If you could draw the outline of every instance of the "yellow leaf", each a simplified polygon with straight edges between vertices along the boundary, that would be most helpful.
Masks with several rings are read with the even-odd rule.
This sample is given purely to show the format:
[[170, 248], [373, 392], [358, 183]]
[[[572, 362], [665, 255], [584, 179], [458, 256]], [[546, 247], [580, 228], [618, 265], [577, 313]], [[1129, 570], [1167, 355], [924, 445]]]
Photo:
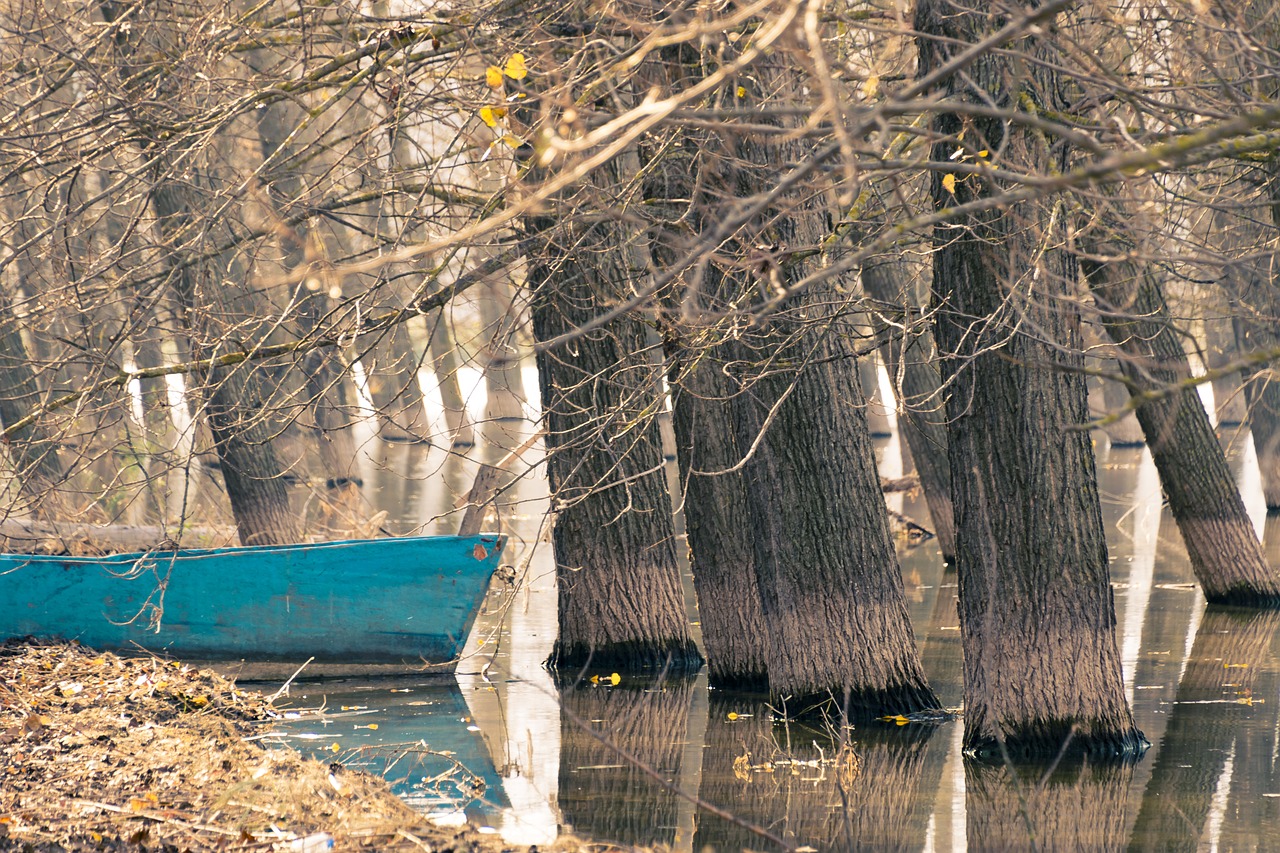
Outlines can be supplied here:
[[873, 74], [865, 80], [862, 88], [862, 92], [865, 97], [869, 99], [874, 97], [878, 92], [880, 81], [878, 74]]
[[590, 677], [590, 683], [595, 684], [599, 684], [600, 679], [599, 675], [594, 675]]
[[977, 152], [977, 157], [980, 159], [984, 159], [990, 157], [990, 153], [988, 149], [983, 149]]
[[612, 672], [609, 678], [610, 683], [615, 686], [619, 684], [621, 680], [620, 674], [616, 672]]
[[736, 721], [740, 716], [735, 712], [729, 712], [727, 715], [727, 719], [730, 721]]
[[490, 107], [482, 107], [479, 112], [479, 116], [484, 123], [491, 128], [496, 127], [497, 121], [494, 109]]
[[522, 144], [522, 140], [512, 134], [508, 133], [502, 137], [502, 141], [509, 147], [513, 149], [517, 148]]
[[746, 97], [748, 93], [744, 86], [739, 85], [736, 90], [736, 96], [741, 99]]
[[503, 71], [495, 66], [490, 66], [486, 69], [485, 76], [486, 84], [493, 89], [498, 89], [502, 88], [503, 82]]
[[379, 724], [375, 723], [370, 723], [372, 724], [368, 724], [366, 728], [370, 729], [371, 730], [376, 730], [379, 728]]
[[340, 747], [338, 743], [334, 742], [331, 746], [329, 750], [336, 753], [340, 751]]
[[516, 80], [520, 80], [526, 77], [528, 73], [524, 55], [517, 52], [510, 57], [507, 62], [504, 71], [507, 76]]
[[955, 194], [956, 186], [956, 178], [954, 174], [949, 173], [942, 176], [942, 183], [944, 188], [951, 194]]

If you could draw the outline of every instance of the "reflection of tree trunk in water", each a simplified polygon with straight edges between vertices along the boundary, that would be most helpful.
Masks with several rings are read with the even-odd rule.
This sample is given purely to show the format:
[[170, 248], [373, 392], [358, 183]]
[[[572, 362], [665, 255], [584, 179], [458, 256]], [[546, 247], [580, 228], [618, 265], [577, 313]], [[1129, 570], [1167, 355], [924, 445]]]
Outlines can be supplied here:
[[[794, 845], [829, 850], [920, 850], [925, 843], [938, 780], [946, 755], [946, 737], [938, 734], [939, 726], [914, 724], [903, 727], [875, 724], [852, 731], [853, 758], [825, 733], [794, 724], [775, 724], [768, 704], [747, 698], [713, 693], [710, 708], [700, 798], [756, 826], [767, 828]], [[693, 850], [772, 849], [771, 843], [737, 823], [701, 811]], [[816, 761], [819, 766], [792, 766], [789, 761]]]
[[1245, 722], [1259, 714], [1273, 714], [1274, 691], [1257, 705], [1246, 704], [1258, 691], [1256, 682], [1272, 651], [1280, 621], [1280, 612], [1210, 606], [1204, 613], [1176, 697], [1129, 843], [1130, 851], [1196, 851], [1225, 765], [1244, 731], [1254, 727]]
[[461, 391], [458, 376], [458, 354], [448, 319], [442, 310], [436, 310], [424, 318], [426, 324], [429, 344], [428, 349], [439, 390], [447, 429], [453, 447], [469, 447], [475, 444], [474, 427], [468, 415], [466, 402]]
[[[1057, 202], [1036, 200], [968, 215], [934, 230], [933, 295], [939, 311], [935, 332], [946, 381], [952, 383], [947, 404], [965, 669], [965, 746], [986, 755], [1056, 756], [1070, 738], [1070, 749], [1102, 755], [1140, 754], [1146, 744], [1136, 726], [1124, 692], [1095, 463], [1089, 435], [1068, 428], [1087, 419], [1087, 390], [1082, 365], [1076, 262], [1061, 248], [1069, 237]], [[1047, 109], [1061, 109], [1052, 61], [1017, 70], [1004, 52], [991, 52], [968, 64], [965, 75], [951, 75], [934, 95], [972, 103], [1013, 105], [1029, 98]], [[1066, 168], [1066, 150], [1047, 151], [1036, 133], [1005, 121], [943, 112], [933, 120], [934, 159], [946, 163], [963, 131], [966, 146], [1000, 152], [1001, 162], [1039, 172]], [[995, 25], [984, 9], [943, 0], [920, 0], [916, 7], [920, 75], [931, 73], [992, 33]], [[936, 210], [996, 196], [1005, 189], [994, 176], [976, 175], [949, 183], [935, 171], [930, 192]], [[1033, 36], [1010, 43], [1009, 50], [1042, 58], [1048, 48]]]
[[[775, 758], [778, 748], [773, 736], [773, 712], [767, 703], [758, 698], [713, 691], [710, 697], [702, 772], [698, 795], [701, 800], [725, 810], [750, 824], [768, 829], [786, 838], [787, 827], [779, 825], [778, 818], [785, 801], [781, 795], [782, 774], [750, 770], [751, 765], [762, 764]], [[697, 820], [697, 831], [693, 840], [693, 850], [700, 851], [709, 847], [717, 851], [770, 850], [774, 846], [757, 833], [715, 814], [700, 810]]]
[[1052, 767], [1038, 763], [1011, 765], [967, 761], [965, 766], [967, 826], [967, 843], [969, 851], [1048, 850], [1117, 850], [1125, 843], [1126, 807], [1134, 770], [1132, 762], [1097, 762], [1077, 756], [1066, 758]]
[[[559, 594], [559, 636], [549, 665], [571, 670], [591, 660], [596, 669], [697, 669], [703, 661], [691, 638], [675, 548], [675, 531], [657, 417], [662, 407], [662, 370], [646, 350], [646, 328], [639, 317], [627, 314], [563, 346], [538, 354], [550, 482], [556, 513], [553, 535]], [[639, 167], [634, 151], [626, 152], [596, 172], [583, 191], [599, 194], [593, 202], [526, 218], [526, 226], [539, 247], [531, 251], [528, 275], [534, 336], [543, 343], [571, 331], [628, 296], [648, 265], [645, 235], [610, 219], [606, 211], [627, 209], [633, 200], [630, 184]]]
[[[940, 378], [931, 324], [925, 328], [918, 316], [918, 308], [924, 304], [927, 284], [903, 260], [886, 259], [863, 267], [861, 277], [865, 292], [884, 306], [872, 312], [876, 332], [885, 338], [880, 350], [900, 406], [899, 429], [908, 446], [921, 483], [938, 543], [946, 562], [955, 563], [955, 534], [944, 398], [940, 392]], [[908, 326], [909, 339], [905, 340], [900, 328], [891, 328], [890, 321], [897, 326]]]
[[[660, 682], [625, 678], [618, 687], [609, 685], [607, 672], [597, 685], [582, 683], [562, 688], [560, 779], [557, 803], [568, 830], [594, 841], [641, 847], [674, 844], [679, 808], [678, 796], [617, 752], [615, 746], [674, 784], [679, 780], [685, 753], [694, 680], [668, 679]], [[597, 740], [584, 726], [607, 742]]]
[[[1261, 547], [1223, 453], [1196, 390], [1189, 389], [1171, 396], [1141, 404], [1136, 410], [1196, 574], [1209, 601], [1248, 605], [1280, 600], [1280, 577], [1263, 559]], [[1190, 369], [1159, 285], [1150, 269], [1124, 258], [1123, 246], [1082, 244], [1093, 257], [1082, 259], [1083, 270], [1102, 314], [1102, 323], [1123, 356], [1120, 367], [1134, 385], [1131, 393], [1164, 388], [1190, 376]]]

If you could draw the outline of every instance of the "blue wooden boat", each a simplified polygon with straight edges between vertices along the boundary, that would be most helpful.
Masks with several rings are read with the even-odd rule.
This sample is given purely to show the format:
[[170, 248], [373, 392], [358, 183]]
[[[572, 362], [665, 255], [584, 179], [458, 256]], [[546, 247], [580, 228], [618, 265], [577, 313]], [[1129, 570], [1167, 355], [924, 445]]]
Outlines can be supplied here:
[[483, 534], [337, 541], [283, 546], [251, 546], [78, 557], [0, 554], [0, 637], [61, 637], [99, 648], [159, 652], [193, 660], [339, 663], [343, 665], [387, 665], [404, 670], [452, 670], [477, 615], [506, 537]]

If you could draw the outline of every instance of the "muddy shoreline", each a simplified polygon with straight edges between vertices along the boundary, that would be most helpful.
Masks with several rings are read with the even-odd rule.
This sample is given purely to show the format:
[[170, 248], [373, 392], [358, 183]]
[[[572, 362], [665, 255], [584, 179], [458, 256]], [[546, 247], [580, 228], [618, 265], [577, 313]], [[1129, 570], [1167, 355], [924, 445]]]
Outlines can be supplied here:
[[435, 826], [400, 801], [381, 778], [341, 766], [304, 758], [290, 749], [265, 747], [255, 737], [277, 712], [264, 696], [198, 667], [154, 657], [123, 657], [68, 643], [12, 641], [0, 645], [0, 850], [41, 851], [81, 850], [218, 851], [296, 850], [471, 851], [478, 853], [523, 850], [467, 828]]

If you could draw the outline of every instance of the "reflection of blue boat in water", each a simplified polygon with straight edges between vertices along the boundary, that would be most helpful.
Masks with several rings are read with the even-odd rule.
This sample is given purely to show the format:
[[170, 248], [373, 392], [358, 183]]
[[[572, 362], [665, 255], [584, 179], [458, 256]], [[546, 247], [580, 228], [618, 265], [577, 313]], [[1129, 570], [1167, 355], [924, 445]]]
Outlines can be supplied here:
[[367, 665], [404, 670], [452, 670], [483, 600], [504, 543], [500, 535], [444, 536], [351, 540], [298, 545], [236, 547], [83, 557], [0, 554], [0, 639], [13, 636], [66, 637], [99, 648], [160, 650], [190, 659], [302, 663], [312, 657], [318, 664]]
[[[449, 817], [489, 825], [508, 803], [497, 770], [456, 683], [437, 679], [424, 683], [406, 679], [362, 681], [339, 680], [293, 687], [292, 700], [302, 713], [301, 718], [280, 720], [271, 729], [282, 741], [317, 758], [386, 777], [396, 794], [416, 809], [437, 818]], [[323, 709], [317, 712], [304, 711], [307, 707]]]

